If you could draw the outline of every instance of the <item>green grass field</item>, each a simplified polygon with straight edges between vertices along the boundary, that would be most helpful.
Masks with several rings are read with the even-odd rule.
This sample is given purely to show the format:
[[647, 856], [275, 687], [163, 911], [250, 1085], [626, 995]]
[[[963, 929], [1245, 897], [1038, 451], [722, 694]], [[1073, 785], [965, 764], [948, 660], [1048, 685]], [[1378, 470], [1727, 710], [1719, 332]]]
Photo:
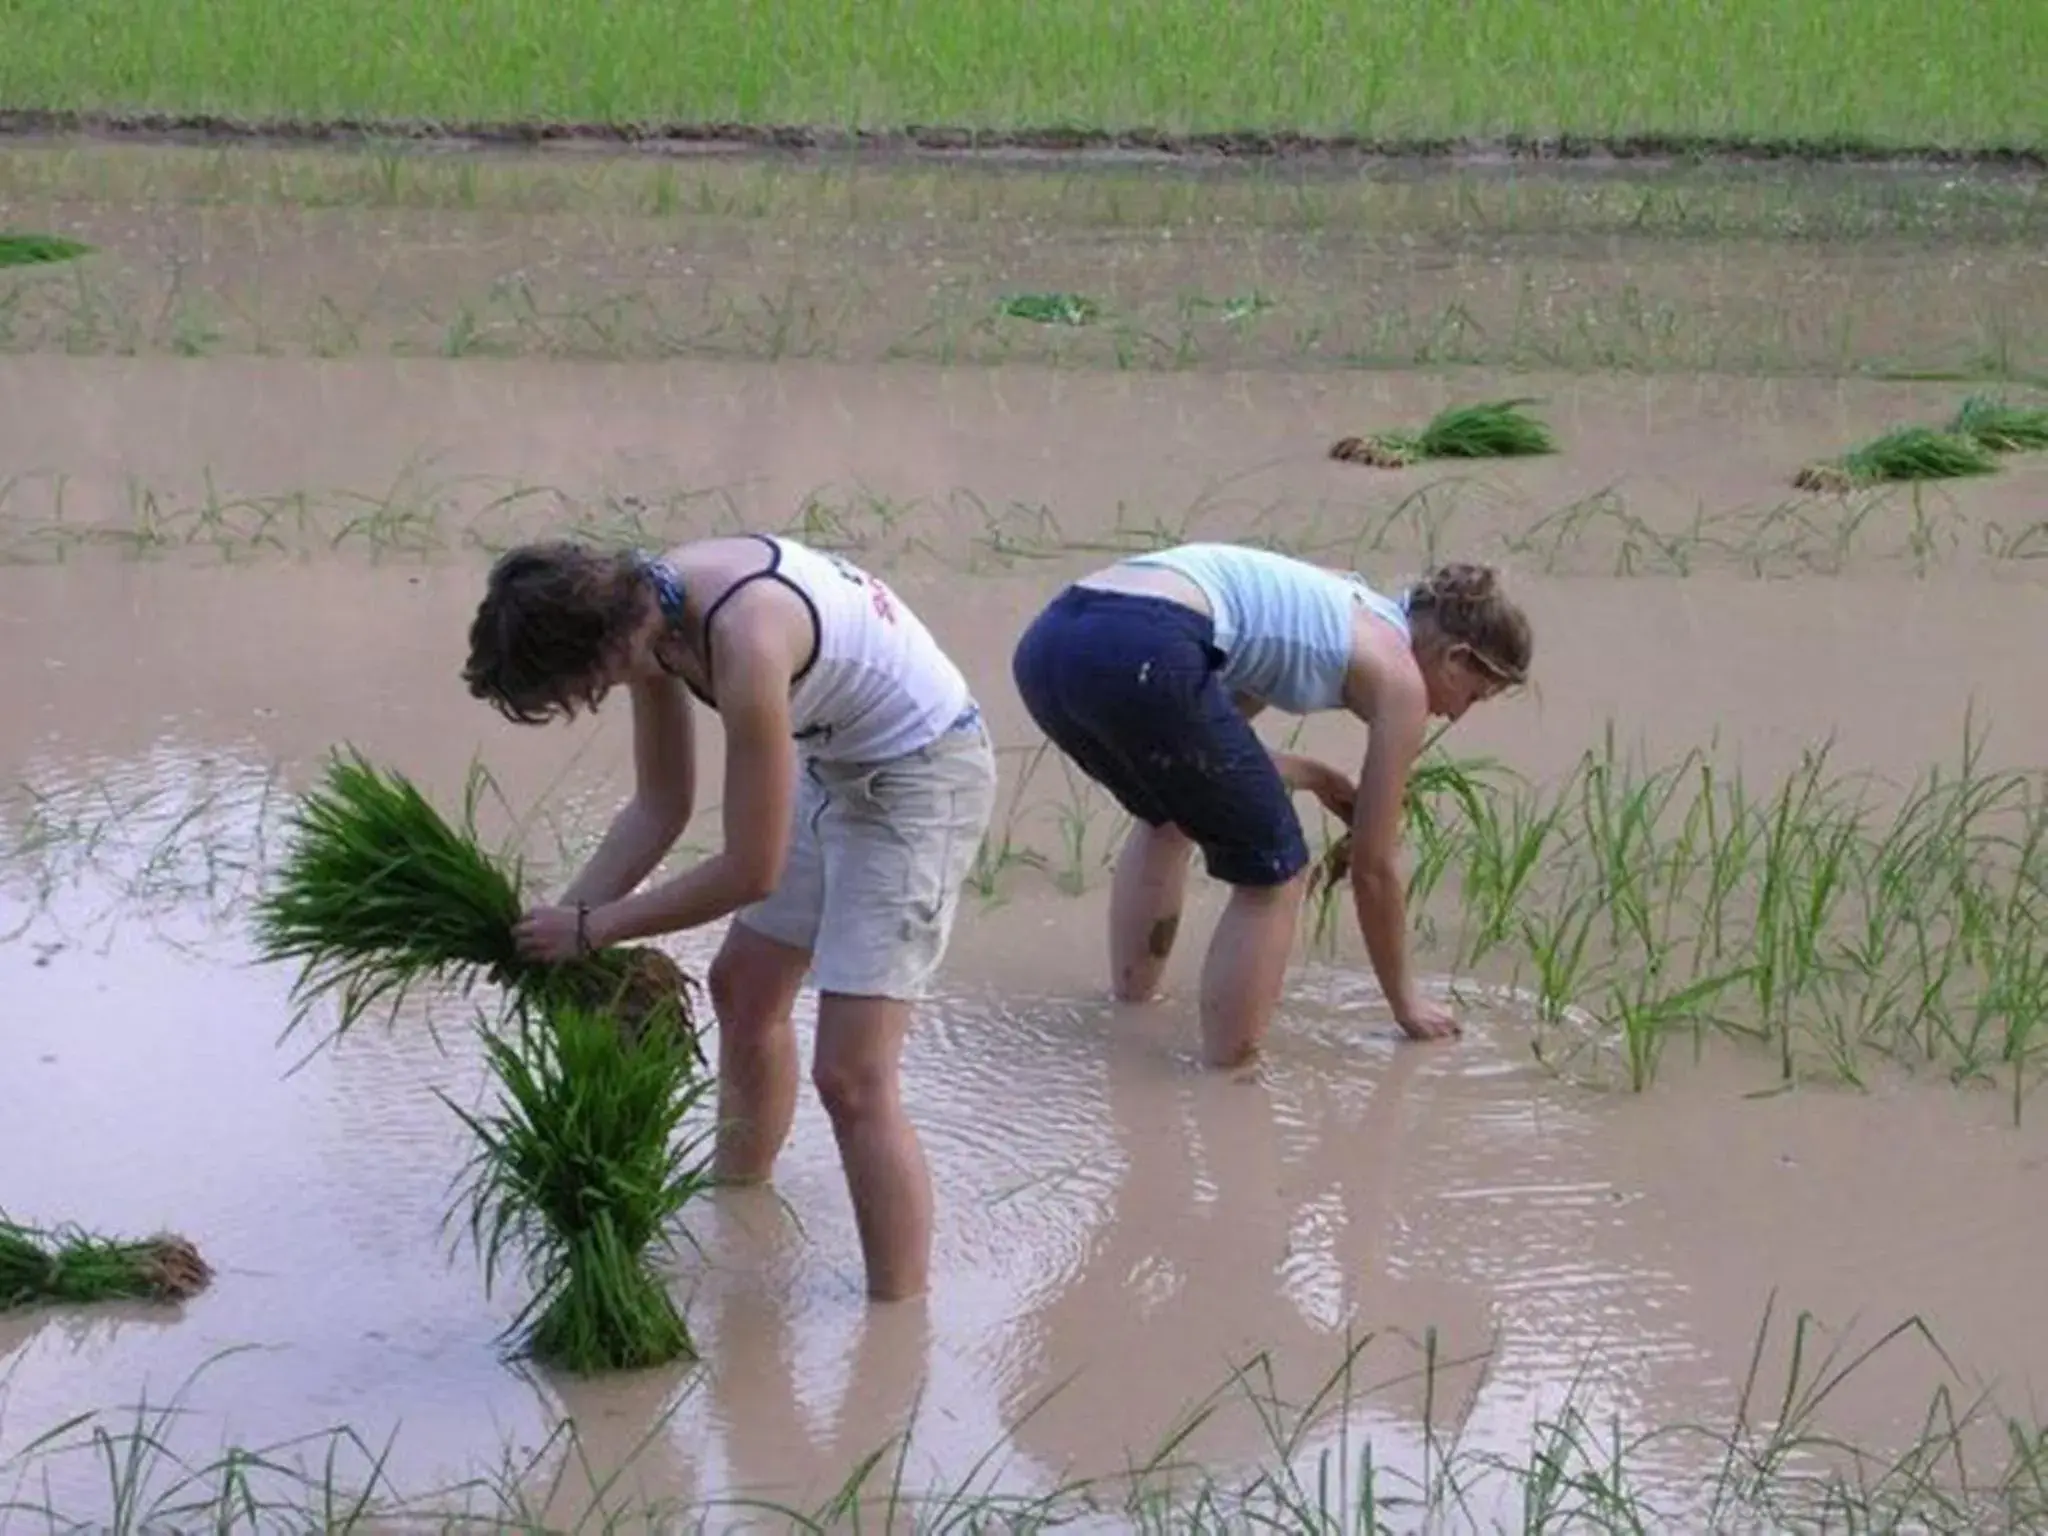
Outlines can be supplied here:
[[1176, 132], [1287, 131], [1388, 140], [1509, 135], [1654, 136], [1864, 145], [1869, 148], [2040, 149], [2048, 142], [2048, 7], [2011, 0], [1962, 15], [1911, 0], [1699, 0], [1642, 5], [1586, 0], [1555, 8], [1503, 0], [1433, 0], [1096, 3], [1056, 0], [943, 8], [889, 0], [868, 4], [658, 4], [651, 0], [600, 0], [554, 5], [505, 0], [427, 7], [404, 0], [318, 0], [288, 8], [261, 0], [187, 0], [155, 7], [117, 0], [13, 0], [0, 53], [0, 105], [19, 110], [192, 113], [252, 117], [776, 124], [875, 129], [932, 124], [1002, 131], [1055, 127]]

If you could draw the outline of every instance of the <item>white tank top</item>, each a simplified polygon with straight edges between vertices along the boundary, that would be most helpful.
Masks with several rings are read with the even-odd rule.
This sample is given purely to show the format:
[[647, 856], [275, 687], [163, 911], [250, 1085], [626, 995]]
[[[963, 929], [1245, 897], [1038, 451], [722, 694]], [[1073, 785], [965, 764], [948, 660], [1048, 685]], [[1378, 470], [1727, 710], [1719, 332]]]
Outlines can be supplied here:
[[[739, 578], [705, 613], [706, 632], [719, 605], [753, 581], [781, 581], [803, 599], [813, 616], [816, 642], [808, 662], [799, 669], [790, 696], [793, 733], [803, 754], [817, 759], [854, 762], [890, 759], [927, 745], [962, 719], [973, 701], [965, 677], [919, 619], [883, 581], [847, 559], [776, 535], [754, 534], [772, 553], [767, 567]], [[706, 654], [715, 692], [715, 654]]]

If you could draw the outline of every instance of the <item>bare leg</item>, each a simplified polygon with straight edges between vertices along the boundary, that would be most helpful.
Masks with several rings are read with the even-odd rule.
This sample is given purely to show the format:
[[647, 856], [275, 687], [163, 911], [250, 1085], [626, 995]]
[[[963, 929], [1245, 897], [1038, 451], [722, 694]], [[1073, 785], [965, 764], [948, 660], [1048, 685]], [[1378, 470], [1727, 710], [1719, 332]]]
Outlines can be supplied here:
[[1195, 844], [1171, 823], [1155, 827], [1140, 822], [1134, 825], [1121, 851], [1113, 877], [1110, 928], [1111, 960], [1115, 995], [1124, 1002], [1143, 1002], [1153, 997], [1172, 950], [1184, 904], [1186, 880]]
[[775, 942], [734, 921], [709, 969], [709, 990], [719, 1022], [719, 1107], [714, 1172], [719, 1179], [734, 1183], [757, 1183], [766, 1180], [793, 1121], [799, 1064], [791, 1014], [810, 961], [809, 953]]
[[813, 1079], [835, 1131], [857, 1224], [871, 1299], [898, 1301], [922, 1294], [927, 1289], [933, 1203], [929, 1174], [919, 1139], [901, 1104], [899, 1060], [914, 1010], [910, 1004], [890, 999], [827, 993], [821, 996]]
[[1254, 1055], [1267, 1030], [1280, 997], [1306, 884], [1306, 872], [1277, 887], [1234, 887], [1206, 952], [1202, 979], [1201, 1022], [1205, 1063], [1225, 1068], [1240, 1065]]

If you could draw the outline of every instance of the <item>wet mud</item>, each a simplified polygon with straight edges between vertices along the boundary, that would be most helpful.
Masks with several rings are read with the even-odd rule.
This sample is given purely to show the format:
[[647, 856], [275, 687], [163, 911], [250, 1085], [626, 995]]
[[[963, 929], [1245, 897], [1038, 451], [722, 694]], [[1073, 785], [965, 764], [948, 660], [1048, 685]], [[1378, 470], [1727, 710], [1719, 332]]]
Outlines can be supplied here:
[[[1219, 892], [1197, 878], [1158, 1004], [1110, 1003], [1103, 922], [1117, 820], [1039, 747], [1008, 680], [1009, 644], [1060, 582], [1145, 544], [1189, 536], [1259, 539], [1394, 583], [1436, 557], [1500, 562], [1535, 619], [1537, 687], [1461, 722], [1455, 746], [1551, 782], [1613, 726], [1659, 760], [1699, 747], [1768, 777], [1829, 735], [1842, 760], [1901, 781], [1957, 753], [1967, 716], [1990, 721], [1989, 759], [2028, 768], [2048, 753], [2040, 552], [2048, 554], [2048, 467], [2022, 457], [1985, 479], [1830, 499], [1790, 488], [1798, 464], [1959, 399], [1955, 382], [1498, 370], [1148, 373], [838, 360], [72, 355], [38, 344], [0, 362], [0, 1185], [0, 1205], [24, 1219], [187, 1233], [213, 1265], [212, 1285], [182, 1305], [0, 1318], [0, 1463], [69, 1414], [189, 1390], [180, 1443], [196, 1455], [352, 1425], [405, 1489], [508, 1476], [567, 1519], [588, 1482], [544, 1489], [573, 1418], [592, 1467], [631, 1466], [614, 1497], [683, 1504], [747, 1494], [813, 1507], [891, 1436], [909, 1432], [905, 1486], [1035, 1489], [1170, 1454], [1210, 1469], [1251, 1468], [1322, 1393], [1307, 1443], [1371, 1434], [1380, 1464], [1416, 1471], [1448, 1440], [1525, 1455], [1532, 1417], [1566, 1400], [1645, 1428], [1729, 1412], [1767, 1310], [1779, 1309], [1761, 1390], [1777, 1392], [1797, 1311], [1858, 1348], [1903, 1318], [1922, 1318], [1967, 1382], [2017, 1406], [2048, 1383], [2048, 1346], [2026, 1322], [2048, 1245], [2032, 1213], [2047, 1146], [2042, 1117], [1907, 1062], [1776, 1092], [1768, 1050], [1685, 1035], [1646, 1092], [1594, 1089], [1533, 1058], [1534, 1004], [1513, 991], [1468, 991], [1462, 1039], [1428, 1048], [1400, 1041], [1345, 912], [1333, 947], [1303, 947], [1264, 1058], [1231, 1074], [1198, 1069], [1194, 994]], [[295, 791], [346, 741], [451, 805], [478, 758], [504, 790], [487, 826], [522, 843], [544, 887], [595, 841], [631, 775], [624, 708], [569, 729], [511, 728], [460, 692], [462, 635], [493, 549], [563, 526], [657, 544], [734, 526], [773, 527], [848, 551], [884, 572], [962, 661], [1002, 750], [1004, 792], [942, 983], [908, 1049], [904, 1073], [939, 1195], [932, 1295], [870, 1309], [829, 1125], [807, 1095], [772, 1188], [717, 1196], [670, 1265], [705, 1363], [600, 1382], [557, 1378], [503, 1361], [493, 1341], [518, 1299], [492, 1294], [445, 1213], [466, 1136], [434, 1090], [471, 1104], [487, 1087], [454, 999], [422, 1004], [298, 1065], [312, 1041], [280, 1041], [289, 977], [251, 964], [245, 915]], [[1335, 437], [1419, 422], [1454, 398], [1540, 395], [1565, 451], [1524, 461], [1369, 470], [1327, 458]], [[1946, 1367], [1909, 1340], [1834, 1394], [1829, 1427], [1859, 1443], [1911, 1440]], [[674, 864], [716, 839], [719, 734], [703, 730], [700, 807]], [[1323, 719], [1296, 743], [1356, 771], [1364, 730]], [[465, 244], [436, 266], [393, 255], [391, 282], [437, 284], [475, 253]], [[52, 1495], [77, 1510], [104, 1496], [104, 1476], [73, 1464]], [[718, 929], [660, 945], [701, 977]], [[1643, 1457], [1675, 1489], [1700, 1473], [1676, 1448]]]

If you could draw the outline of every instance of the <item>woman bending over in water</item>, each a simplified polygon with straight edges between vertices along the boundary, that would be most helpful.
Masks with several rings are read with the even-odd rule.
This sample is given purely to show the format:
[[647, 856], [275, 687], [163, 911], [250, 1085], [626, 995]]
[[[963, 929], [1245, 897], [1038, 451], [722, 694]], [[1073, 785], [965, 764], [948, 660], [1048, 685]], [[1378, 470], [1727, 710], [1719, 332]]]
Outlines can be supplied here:
[[[918, 1137], [901, 1105], [898, 1063], [914, 1009], [947, 950], [959, 894], [995, 803], [995, 754], [966, 680], [922, 623], [883, 582], [848, 562], [787, 539], [754, 534], [689, 542], [656, 559], [560, 541], [516, 548], [495, 563], [472, 625], [465, 678], [472, 693], [521, 724], [572, 715], [620, 686], [630, 693], [636, 788], [559, 902], [526, 912], [516, 931], [521, 952], [545, 960], [734, 916], [708, 974], [719, 1030], [718, 1176], [738, 1183], [766, 1180], [792, 1122], [799, 1073], [790, 1009], [808, 972], [820, 993], [812, 1078], [836, 1134], [873, 1298], [900, 1299], [926, 1289], [933, 1195]], [[725, 746], [722, 849], [662, 884], [638, 889], [681, 835], [695, 805], [693, 697], [720, 716]]]
[[[1487, 567], [1456, 563], [1433, 570], [1393, 598], [1357, 577], [1249, 547], [1205, 542], [1130, 557], [1068, 586], [1029, 626], [1013, 655], [1013, 676], [1025, 705], [1047, 738], [1137, 820], [1115, 868], [1109, 941], [1116, 995], [1133, 1002], [1152, 997], [1177, 933], [1191, 851], [1200, 846], [1209, 874], [1232, 888], [1202, 967], [1201, 1022], [1205, 1059], [1214, 1066], [1235, 1065], [1255, 1053], [1279, 999], [1311, 858], [1290, 792], [1306, 789], [1351, 826], [1351, 884], [1358, 921], [1383, 993], [1404, 1032], [1425, 1040], [1458, 1032], [1453, 1015], [1417, 992], [1408, 962], [1404, 885], [1395, 862], [1406, 784], [1432, 714], [1456, 721], [1473, 705], [1527, 680], [1533, 648], [1530, 624]], [[1248, 721], [1268, 704], [1294, 715], [1345, 708], [1370, 726], [1359, 783], [1319, 760], [1268, 752]]]

